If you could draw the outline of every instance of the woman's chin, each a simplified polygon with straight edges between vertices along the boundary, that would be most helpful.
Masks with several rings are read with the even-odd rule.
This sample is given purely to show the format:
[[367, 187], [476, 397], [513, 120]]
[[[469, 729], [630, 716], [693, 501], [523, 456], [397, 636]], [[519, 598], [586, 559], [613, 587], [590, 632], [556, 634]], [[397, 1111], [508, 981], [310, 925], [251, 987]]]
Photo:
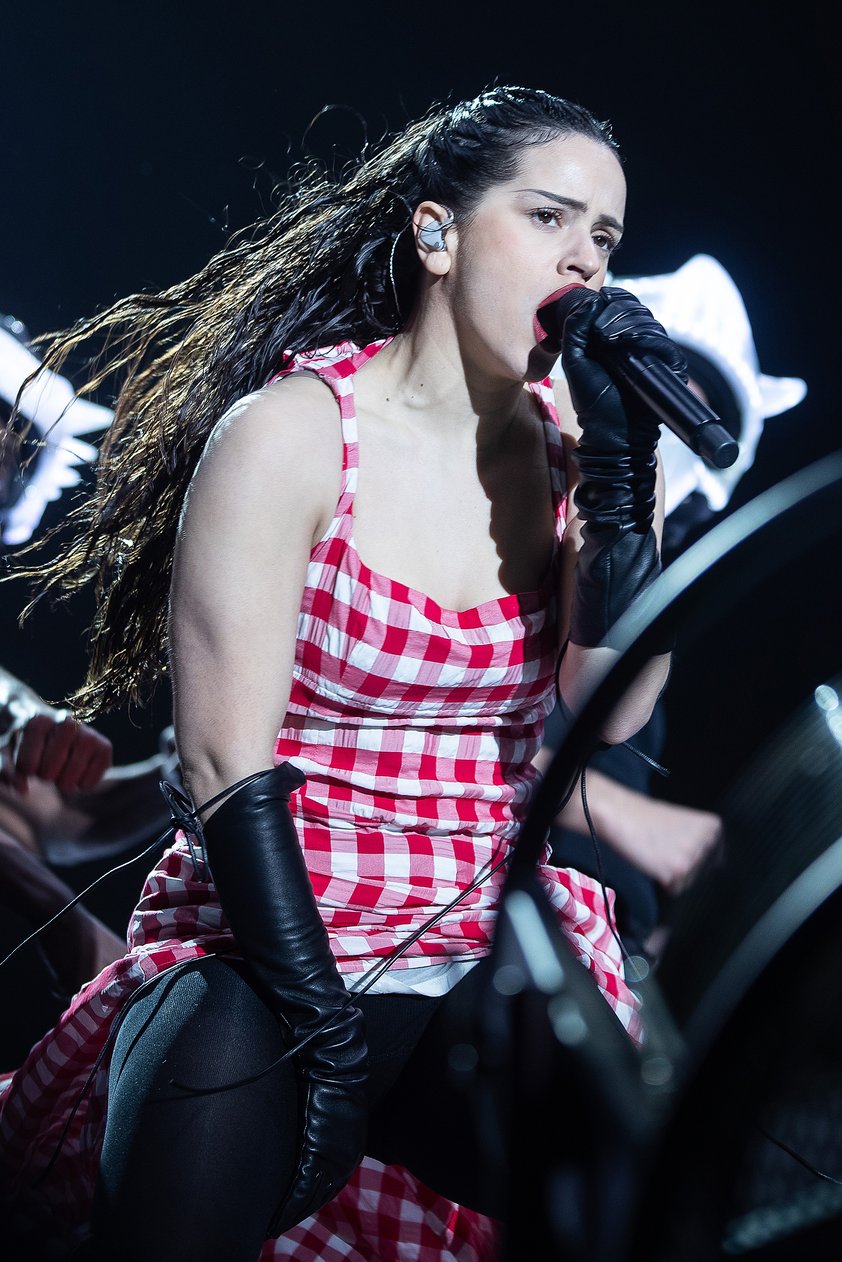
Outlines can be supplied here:
[[530, 351], [525, 379], [528, 383], [542, 380], [548, 376], [554, 364], [561, 354], [561, 347], [554, 339], [547, 337]]

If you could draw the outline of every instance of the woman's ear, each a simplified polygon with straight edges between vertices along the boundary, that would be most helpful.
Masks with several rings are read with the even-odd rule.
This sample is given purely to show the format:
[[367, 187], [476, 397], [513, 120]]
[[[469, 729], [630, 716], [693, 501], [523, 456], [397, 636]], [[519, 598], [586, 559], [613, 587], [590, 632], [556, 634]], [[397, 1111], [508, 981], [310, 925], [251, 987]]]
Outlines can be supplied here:
[[445, 275], [450, 269], [452, 258], [452, 250], [456, 243], [456, 233], [453, 214], [442, 204], [426, 200], [418, 206], [413, 216], [413, 229], [415, 236], [416, 247], [422, 266], [435, 275]]

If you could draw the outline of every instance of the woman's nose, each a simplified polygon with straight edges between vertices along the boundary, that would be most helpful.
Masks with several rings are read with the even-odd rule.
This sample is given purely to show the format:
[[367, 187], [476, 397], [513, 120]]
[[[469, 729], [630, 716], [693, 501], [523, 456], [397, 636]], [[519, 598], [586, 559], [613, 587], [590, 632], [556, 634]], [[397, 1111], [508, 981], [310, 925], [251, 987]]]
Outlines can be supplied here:
[[607, 263], [606, 254], [593, 240], [589, 234], [574, 243], [569, 242], [557, 265], [559, 275], [573, 274], [587, 284]]

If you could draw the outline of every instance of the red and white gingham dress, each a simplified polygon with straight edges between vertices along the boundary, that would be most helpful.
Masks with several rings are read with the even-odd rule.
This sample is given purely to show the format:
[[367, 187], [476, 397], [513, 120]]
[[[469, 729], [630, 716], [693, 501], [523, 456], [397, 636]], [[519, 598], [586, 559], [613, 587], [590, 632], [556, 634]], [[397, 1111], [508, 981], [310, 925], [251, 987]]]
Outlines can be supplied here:
[[[360, 349], [347, 345], [300, 360], [299, 367], [319, 373], [339, 403], [344, 446], [342, 488], [332, 523], [311, 554], [299, 621], [292, 698], [274, 750], [276, 761], [292, 760], [308, 778], [292, 802], [312, 882], [340, 969], [349, 982], [380, 961], [508, 851], [526, 811], [535, 774], [531, 764], [554, 696], [556, 559], [541, 590], [491, 600], [465, 611], [446, 610], [421, 593], [369, 569], [354, 547], [353, 512], [358, 466], [354, 374], [383, 344]], [[107, 1037], [113, 1018], [140, 983], [179, 962], [232, 946], [213, 884], [196, 873], [186, 840], [179, 836], [149, 875], [129, 928], [127, 954], [87, 985], [18, 1071], [0, 1080], [0, 1151], [20, 1178], [20, 1205], [37, 1179], [44, 1234], [73, 1235], [86, 1221], [102, 1137], [107, 1085]], [[495, 1224], [434, 1194], [406, 1170], [366, 1159], [333, 1203], [263, 1249], [260, 1259], [283, 1258], [303, 1262], [486, 1262], [495, 1256]], [[620, 1020], [631, 1029], [638, 1019], [597, 883], [578, 873], [545, 864], [539, 872], [564, 929]], [[389, 970], [406, 970], [407, 989], [428, 965], [480, 958], [489, 952], [505, 869], [501, 869], [426, 932]], [[563, 451], [549, 382], [529, 386], [542, 413], [559, 537], [565, 524]]]

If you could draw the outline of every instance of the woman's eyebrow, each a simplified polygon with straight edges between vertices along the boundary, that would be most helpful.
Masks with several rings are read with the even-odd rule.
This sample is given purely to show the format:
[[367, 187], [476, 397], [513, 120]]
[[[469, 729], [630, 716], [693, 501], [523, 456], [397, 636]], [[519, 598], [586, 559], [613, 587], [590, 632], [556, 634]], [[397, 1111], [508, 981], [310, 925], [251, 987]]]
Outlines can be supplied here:
[[[520, 193], [532, 193], [543, 197], [568, 208], [584, 213], [588, 210], [588, 204], [579, 200], [553, 193], [548, 190], [537, 188], [524, 188], [516, 191]], [[599, 217], [600, 222], [612, 227], [622, 234], [624, 230], [623, 224], [612, 216], [603, 215]]]

